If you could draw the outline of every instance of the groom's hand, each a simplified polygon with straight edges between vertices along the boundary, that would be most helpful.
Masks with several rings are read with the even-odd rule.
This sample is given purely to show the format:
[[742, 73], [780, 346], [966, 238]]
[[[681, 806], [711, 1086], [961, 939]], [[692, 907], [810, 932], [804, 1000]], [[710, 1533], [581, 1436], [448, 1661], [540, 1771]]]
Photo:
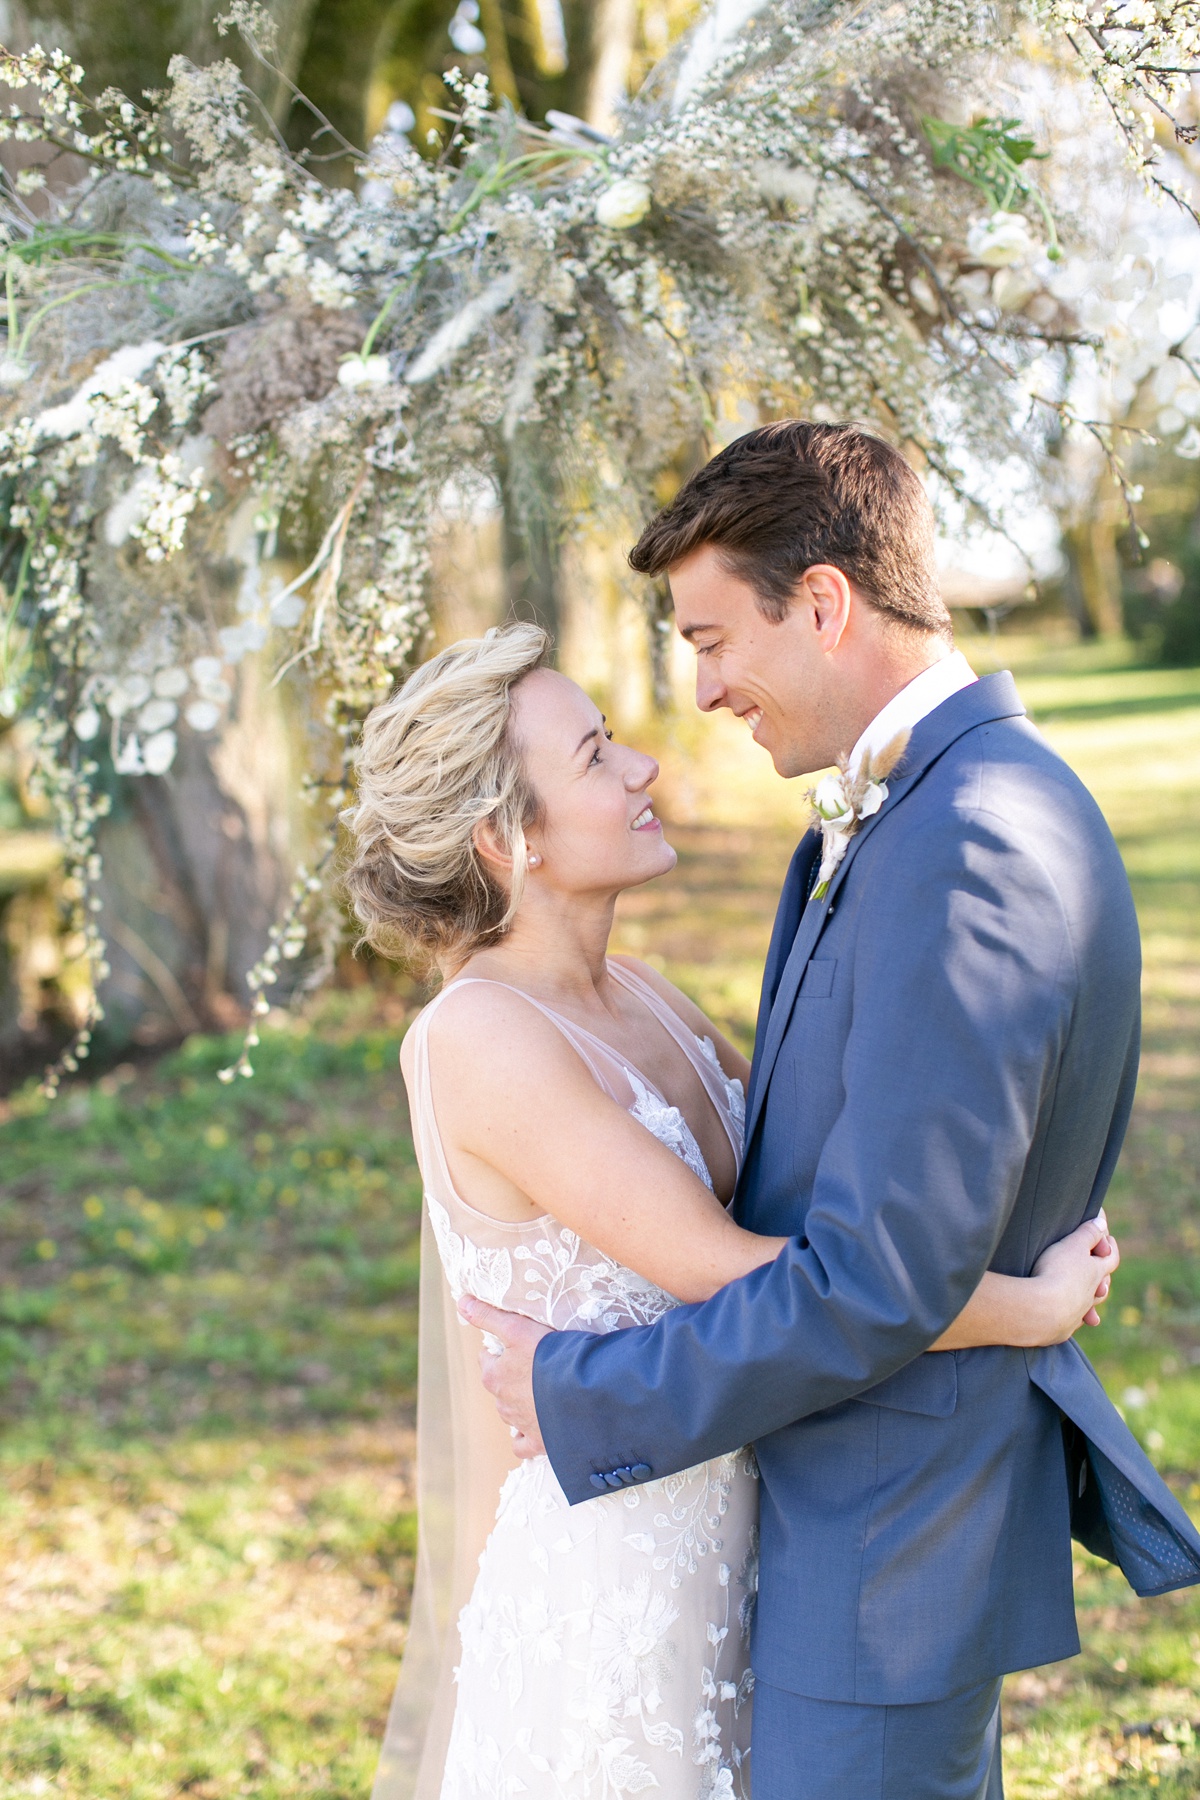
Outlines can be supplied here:
[[545, 1453], [535, 1410], [532, 1376], [534, 1352], [549, 1330], [524, 1316], [502, 1310], [466, 1294], [458, 1301], [458, 1311], [464, 1320], [500, 1342], [501, 1349], [486, 1345], [479, 1357], [483, 1384], [496, 1401], [498, 1413], [512, 1433], [515, 1453], [522, 1461]]

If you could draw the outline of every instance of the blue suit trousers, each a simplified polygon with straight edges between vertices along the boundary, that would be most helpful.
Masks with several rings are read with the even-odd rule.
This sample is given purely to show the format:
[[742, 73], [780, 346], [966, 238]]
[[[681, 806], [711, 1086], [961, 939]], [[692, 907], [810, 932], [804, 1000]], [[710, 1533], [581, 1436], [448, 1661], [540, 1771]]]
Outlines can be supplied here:
[[750, 1765], [754, 1800], [1002, 1800], [1000, 1701], [1001, 1682], [997, 1677], [947, 1698], [925, 1704], [873, 1705], [811, 1699], [757, 1681], [754, 1692], [754, 1724]]

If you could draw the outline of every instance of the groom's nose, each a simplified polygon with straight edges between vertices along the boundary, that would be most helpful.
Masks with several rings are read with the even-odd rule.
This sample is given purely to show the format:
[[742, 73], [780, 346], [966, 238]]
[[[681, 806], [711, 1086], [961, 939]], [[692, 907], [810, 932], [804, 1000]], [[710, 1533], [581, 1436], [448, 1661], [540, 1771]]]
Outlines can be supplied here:
[[696, 701], [699, 710], [706, 712], [717, 709], [728, 702], [728, 695], [726, 686], [713, 668], [702, 660], [697, 664], [696, 681]]

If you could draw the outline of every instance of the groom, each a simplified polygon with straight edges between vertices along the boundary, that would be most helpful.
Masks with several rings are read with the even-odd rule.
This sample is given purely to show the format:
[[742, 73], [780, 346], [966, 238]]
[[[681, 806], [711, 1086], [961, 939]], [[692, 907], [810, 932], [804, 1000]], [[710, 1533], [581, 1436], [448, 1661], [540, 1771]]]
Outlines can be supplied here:
[[785, 883], [764, 975], [736, 1216], [745, 1227], [791, 1240], [774, 1263], [649, 1327], [601, 1335], [554, 1333], [471, 1300], [461, 1310], [505, 1343], [484, 1374], [523, 1455], [545, 1452], [571, 1501], [666, 1475], [754, 1440], [761, 1471], [761, 1582], [755, 1631], [754, 1800], [995, 1800], [1001, 1793], [999, 1698], [1002, 1673], [1076, 1654], [1070, 1535], [1120, 1564], [1140, 1594], [1200, 1582], [1200, 1537], [1123, 1425], [1078, 1346], [929, 1353], [987, 1270], [1026, 1275], [1043, 1248], [1098, 1211], [1126, 1131], [1138, 1064], [1140, 954], [1136, 918], [1118, 850], [1092, 798], [1029, 723], [1008, 673], [977, 679], [953, 645], [935, 574], [931, 510], [919, 480], [896, 450], [855, 426], [788, 421], [748, 433], [693, 476], [644, 532], [630, 559], [640, 572], [669, 575], [678, 628], [698, 653], [697, 704], [740, 716], [786, 779], [850, 756], [847, 785], [861, 794], [870, 771], [905, 746], [885, 790], [800, 841]]

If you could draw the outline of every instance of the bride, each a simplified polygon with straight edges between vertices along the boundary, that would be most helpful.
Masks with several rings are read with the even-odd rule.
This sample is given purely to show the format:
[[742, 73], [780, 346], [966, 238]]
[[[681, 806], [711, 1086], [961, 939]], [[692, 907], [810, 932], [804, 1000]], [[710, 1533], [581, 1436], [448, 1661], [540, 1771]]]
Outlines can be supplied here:
[[[648, 795], [659, 770], [651, 757], [614, 742], [597, 707], [579, 687], [545, 665], [547, 637], [531, 624], [514, 624], [441, 652], [371, 713], [362, 736], [348, 888], [367, 940], [385, 952], [425, 953], [444, 981], [406, 1036], [401, 1057], [424, 1188], [418, 1459], [419, 1541], [412, 1624], [372, 1800], [618, 1800], [653, 1789], [665, 1800], [750, 1794], [750, 1626], [755, 1592], [756, 1468], [747, 1449], [659, 1481], [611, 1478], [591, 1503], [569, 1507], [545, 1456], [520, 1462], [478, 1379], [479, 1335], [458, 1321], [452, 1302], [466, 1292], [554, 1327], [605, 1332], [647, 1322], [775, 1258], [785, 1241], [743, 1231], [729, 1211], [740, 1160], [747, 1061], [682, 993], [651, 967], [607, 952], [617, 895], [668, 872], [676, 861]], [[1100, 1218], [1048, 1250], [1029, 1280], [990, 1274], [935, 1349], [1060, 1342], [1094, 1314], [1117, 1258]]]

